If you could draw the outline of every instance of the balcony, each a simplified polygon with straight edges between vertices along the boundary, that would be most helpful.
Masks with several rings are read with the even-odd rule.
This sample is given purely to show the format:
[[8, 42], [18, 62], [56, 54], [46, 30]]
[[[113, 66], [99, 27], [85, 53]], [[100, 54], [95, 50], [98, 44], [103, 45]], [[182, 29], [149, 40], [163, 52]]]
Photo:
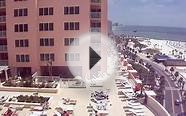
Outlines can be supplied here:
[[91, 3], [101, 3], [101, 0], [91, 0]]
[[0, 16], [0, 22], [5, 22], [6, 20], [6, 16]]
[[99, 27], [91, 27], [90, 31], [93, 32], [101, 32], [101, 28]]
[[0, 45], [0, 52], [3, 51], [7, 51], [7, 45]]
[[90, 18], [101, 18], [101, 12], [92, 12], [91, 11]]
[[8, 60], [0, 60], [0, 66], [7, 66], [8, 64]]
[[6, 6], [5, 1], [0, 1], [0, 7], [5, 7]]
[[2, 37], [6, 37], [6, 31], [0, 31], [0, 39]]

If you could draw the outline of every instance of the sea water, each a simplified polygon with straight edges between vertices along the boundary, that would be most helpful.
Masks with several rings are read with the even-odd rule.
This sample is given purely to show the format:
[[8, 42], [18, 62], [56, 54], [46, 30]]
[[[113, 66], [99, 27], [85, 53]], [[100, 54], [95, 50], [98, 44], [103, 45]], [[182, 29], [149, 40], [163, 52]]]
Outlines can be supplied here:
[[173, 27], [169, 27], [153, 26], [113, 26], [113, 32], [116, 34], [123, 34], [131, 36], [139, 36], [149, 38], [157, 39], [166, 40], [181, 41], [186, 42], [186, 28]]

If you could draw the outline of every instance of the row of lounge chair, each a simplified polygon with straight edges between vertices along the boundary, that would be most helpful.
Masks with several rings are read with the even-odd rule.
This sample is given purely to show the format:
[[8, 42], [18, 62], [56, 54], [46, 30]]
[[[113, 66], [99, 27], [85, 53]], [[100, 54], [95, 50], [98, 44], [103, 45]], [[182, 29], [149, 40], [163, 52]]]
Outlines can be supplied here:
[[115, 80], [116, 85], [118, 89], [118, 95], [122, 102], [124, 102], [128, 104], [122, 108], [124, 109], [124, 110], [127, 116], [145, 116], [144, 110], [144, 106], [139, 102], [138, 101], [136, 97], [136, 94], [135, 94], [133, 89], [132, 86], [128, 80], [128, 73], [123, 71], [123, 73], [120, 71], [122, 70], [120, 70], [118, 75]]

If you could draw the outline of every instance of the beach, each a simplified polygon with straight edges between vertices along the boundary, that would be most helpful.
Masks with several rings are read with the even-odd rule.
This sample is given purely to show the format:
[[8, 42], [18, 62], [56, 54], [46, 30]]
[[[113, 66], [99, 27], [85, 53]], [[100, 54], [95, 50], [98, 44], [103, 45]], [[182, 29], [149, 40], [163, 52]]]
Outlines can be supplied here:
[[[175, 58], [175, 57], [180, 55], [182, 59], [185, 59], [186, 57], [186, 42], [175, 41], [169, 40], [165, 40], [149, 39], [150, 38], [146, 39], [142, 42], [141, 43], [146, 45], [150, 48], [152, 48], [160, 50], [160, 52], [166, 55], [168, 55], [173, 58]], [[174, 56], [173, 54], [174, 51]]]

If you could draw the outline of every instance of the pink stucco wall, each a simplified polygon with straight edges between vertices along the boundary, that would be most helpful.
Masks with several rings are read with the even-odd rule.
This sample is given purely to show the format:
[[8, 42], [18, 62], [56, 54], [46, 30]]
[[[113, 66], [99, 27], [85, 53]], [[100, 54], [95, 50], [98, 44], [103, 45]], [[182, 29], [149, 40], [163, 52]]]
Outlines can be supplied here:
[[[9, 65], [12, 69], [16, 69], [16, 67], [24, 67], [28, 66], [32, 67], [32, 72], [39, 72], [40, 68], [40, 66], [46, 66], [46, 62], [41, 62], [40, 59], [40, 53], [54, 53], [55, 55], [55, 60], [53, 63], [54, 66], [65, 66], [66, 64], [64, 54], [68, 49], [68, 47], [64, 45], [64, 38], [66, 37], [70, 38], [71, 37], [77, 37], [84, 33], [86, 33], [90, 31], [90, 4], [91, 4], [90, 0], [35, 0], [31, 0], [14, 2], [14, 0], [6, 0], [6, 11], [7, 17], [6, 15], [7, 31], [8, 52], [9, 60]], [[102, 8], [101, 25], [102, 30], [101, 30], [106, 36], [107, 34], [107, 0], [102, 0], [101, 6]], [[80, 22], [80, 30], [76, 31], [67, 31], [63, 30], [64, 26], [63, 24], [67, 21], [75, 21]], [[80, 6], [80, 14], [76, 15], [64, 15], [64, 7], [66, 6]], [[53, 37], [54, 39], [54, 46], [40, 47], [39, 42], [39, 38], [42, 37]], [[39, 32], [39, 23], [42, 22], [53, 22], [54, 24], [54, 31], [43, 31]], [[42, 7], [54, 7], [54, 15], [50, 16], [39, 16], [39, 8], [41, 8]], [[15, 33], [14, 30], [14, 24], [16, 23], [28, 23], [29, 27], [27, 32], [21, 32]], [[28, 16], [24, 17], [14, 17], [14, 9], [16, 9], [17, 8], [28, 8]], [[18, 39], [29, 39], [29, 47], [25, 48], [16, 48], [15, 45], [15, 40]], [[22, 63], [16, 62], [16, 54], [29, 54], [30, 56], [30, 62], [26, 63]]]

